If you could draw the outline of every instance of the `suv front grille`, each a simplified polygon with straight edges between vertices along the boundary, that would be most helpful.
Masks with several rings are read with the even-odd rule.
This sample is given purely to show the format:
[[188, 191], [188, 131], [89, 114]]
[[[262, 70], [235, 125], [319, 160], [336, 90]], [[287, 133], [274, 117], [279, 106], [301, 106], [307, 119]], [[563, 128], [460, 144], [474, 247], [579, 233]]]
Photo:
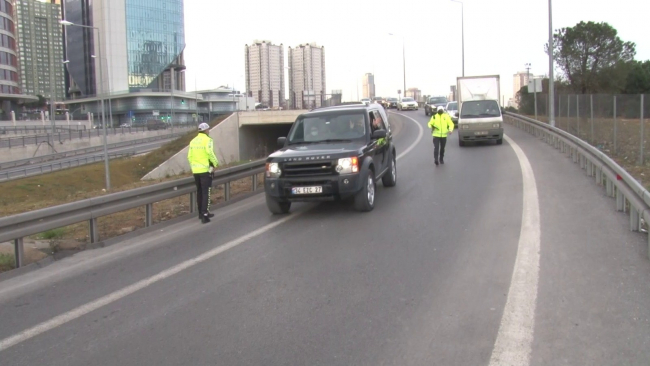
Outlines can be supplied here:
[[330, 175], [333, 174], [333, 165], [331, 161], [324, 162], [300, 162], [284, 163], [282, 168], [284, 177], [309, 177]]

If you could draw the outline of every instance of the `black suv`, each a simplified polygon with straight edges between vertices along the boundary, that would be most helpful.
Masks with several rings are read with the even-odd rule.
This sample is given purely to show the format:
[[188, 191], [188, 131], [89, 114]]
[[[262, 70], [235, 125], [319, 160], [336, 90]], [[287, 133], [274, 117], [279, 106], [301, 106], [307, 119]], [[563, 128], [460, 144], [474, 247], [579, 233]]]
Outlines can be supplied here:
[[397, 177], [396, 162], [396, 151], [386, 113], [379, 104], [364, 104], [319, 108], [299, 116], [293, 124], [287, 137], [279, 137], [278, 144], [281, 148], [266, 159], [265, 186], [266, 201], [269, 209], [274, 214], [288, 213], [291, 203], [297, 201], [325, 201], [353, 199], [355, 208], [360, 211], [372, 211], [375, 203], [376, 181], [381, 179], [384, 186], [389, 187], [395, 186]]

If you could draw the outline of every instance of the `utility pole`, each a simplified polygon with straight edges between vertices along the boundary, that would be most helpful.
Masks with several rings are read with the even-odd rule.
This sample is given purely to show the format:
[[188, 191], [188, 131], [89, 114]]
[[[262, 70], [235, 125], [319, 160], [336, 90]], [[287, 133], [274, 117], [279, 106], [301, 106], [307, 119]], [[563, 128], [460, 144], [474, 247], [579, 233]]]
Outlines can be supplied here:
[[548, 41], [549, 64], [549, 124], [554, 127], [555, 126], [554, 105], [554, 72], [553, 49], [554, 51], [553, 42], [552, 13], [552, 2], [553, 1], [549, 0], [549, 43]]

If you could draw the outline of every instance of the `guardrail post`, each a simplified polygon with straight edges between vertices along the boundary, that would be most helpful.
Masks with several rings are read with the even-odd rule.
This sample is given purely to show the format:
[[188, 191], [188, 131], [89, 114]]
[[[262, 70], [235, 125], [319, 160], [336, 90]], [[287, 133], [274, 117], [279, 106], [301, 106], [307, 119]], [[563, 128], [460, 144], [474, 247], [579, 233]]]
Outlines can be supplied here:
[[152, 226], [153, 224], [153, 204], [150, 203], [145, 206], [145, 226], [148, 227]]
[[624, 211], [625, 209], [625, 199], [623, 195], [623, 194], [617, 186], [616, 191], [616, 210], [619, 211]]
[[189, 204], [190, 213], [195, 213], [197, 210], [197, 192], [191, 192], [190, 195], [190, 206]]
[[19, 267], [23, 266], [24, 258], [24, 246], [23, 239], [22, 237], [14, 240], [15, 265], [15, 268], [19, 268]]
[[639, 231], [639, 223], [640, 225], [639, 214], [637, 208], [633, 207], [631, 207], [630, 212], [630, 230], [633, 231]]
[[614, 186], [612, 180], [607, 177], [606, 178], [606, 190], [607, 194], [609, 197], [613, 197], [614, 195]]
[[224, 197], [225, 201], [231, 200], [230, 199], [230, 182], [226, 182], [224, 185]]
[[257, 174], [253, 174], [252, 177], [252, 190], [253, 192], [257, 191], [258, 178]]
[[91, 243], [95, 243], [99, 241], [99, 234], [98, 229], [97, 218], [91, 218], [89, 221], [89, 235]]

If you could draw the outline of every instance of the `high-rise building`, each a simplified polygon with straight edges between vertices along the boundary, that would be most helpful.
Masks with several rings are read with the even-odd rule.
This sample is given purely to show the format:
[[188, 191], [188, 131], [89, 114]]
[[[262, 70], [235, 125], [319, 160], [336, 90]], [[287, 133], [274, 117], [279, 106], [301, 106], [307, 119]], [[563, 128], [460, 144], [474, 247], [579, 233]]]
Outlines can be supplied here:
[[369, 98], [371, 99], [375, 97], [375, 90], [374, 75], [371, 73], [366, 73], [363, 77], [362, 82], [363, 94], [363, 98]]
[[249, 97], [254, 97], [256, 102], [261, 103], [269, 107], [279, 107], [284, 106], [285, 93], [284, 70], [284, 52], [283, 45], [274, 45], [269, 41], [259, 41], [255, 40], [252, 45], [245, 45], [246, 90]]
[[528, 85], [528, 80], [534, 76], [527, 71], [522, 71], [513, 75], [513, 96], [517, 94], [520, 90], [523, 87]]
[[420, 90], [417, 88], [410, 88], [406, 90], [405, 97], [410, 97], [419, 102], [421, 98], [422, 95]]
[[[98, 30], [79, 27], [72, 25], [65, 28], [64, 34], [67, 59], [68, 85], [68, 93], [74, 96], [91, 96], [108, 92], [167, 91], [172, 89], [172, 73], [174, 90], [185, 91], [183, 51], [185, 47], [184, 18], [183, 0], [63, 0], [64, 19], [75, 24], [96, 27]], [[99, 68], [101, 63], [102, 71], [100, 75]], [[105, 85], [101, 85], [102, 79]]]
[[[13, 1], [0, 0], [0, 29], [1, 33], [0, 38], [0, 94], [20, 94], [19, 84], [18, 61], [17, 53], [16, 30], [14, 14], [14, 8]], [[7, 106], [3, 105], [3, 109]]]
[[326, 79], [325, 56], [324, 47], [319, 47], [314, 43], [310, 44], [303, 44], [293, 48], [289, 47], [288, 54], [288, 61], [290, 69], [289, 78], [289, 95], [292, 107], [296, 109], [303, 109], [320, 107], [327, 98], [326, 91]]
[[65, 88], [62, 28], [59, 22], [61, 18], [61, 7], [60, 0], [17, 0], [15, 4], [17, 29], [21, 88], [23, 93], [33, 95], [40, 95], [49, 99], [53, 96], [55, 100], [60, 101], [65, 98]]

